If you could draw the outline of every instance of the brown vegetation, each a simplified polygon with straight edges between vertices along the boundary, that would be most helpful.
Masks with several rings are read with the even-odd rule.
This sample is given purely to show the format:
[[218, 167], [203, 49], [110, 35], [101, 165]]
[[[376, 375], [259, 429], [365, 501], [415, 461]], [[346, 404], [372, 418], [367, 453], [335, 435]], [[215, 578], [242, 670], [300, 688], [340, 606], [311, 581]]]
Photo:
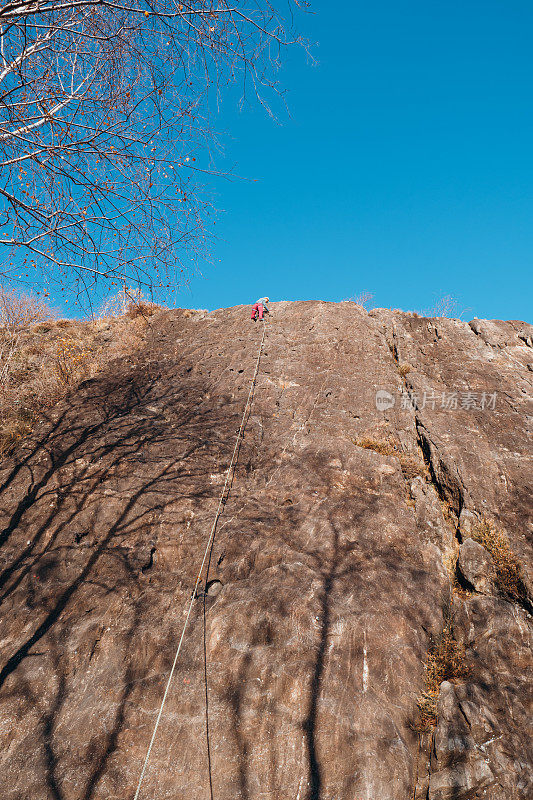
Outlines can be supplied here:
[[412, 367], [409, 363], [403, 363], [398, 367], [398, 371], [401, 377], [406, 377], [409, 372], [411, 371]]
[[145, 318], [153, 316], [160, 307], [159, 305], [141, 299], [131, 303], [125, 315], [132, 320], [138, 317], [143, 317]]
[[367, 310], [372, 307], [372, 302], [374, 298], [374, 294], [368, 291], [364, 291], [350, 298], [349, 297], [349, 301]]
[[52, 317], [53, 313], [43, 300], [39, 296], [32, 294], [17, 293], [13, 290], [0, 286], [0, 326], [4, 331], [8, 331], [14, 333], [29, 325], [35, 324], [41, 321]]
[[520, 561], [514, 552], [510, 549], [509, 541], [505, 533], [497, 528], [493, 522], [483, 518], [474, 528], [471, 533], [471, 537], [486, 548], [493, 560], [495, 571], [495, 583], [498, 590], [506, 597], [518, 603], [527, 605], [529, 601], [528, 592]]
[[445, 620], [443, 629], [436, 637], [432, 637], [426, 660], [425, 681], [425, 688], [417, 700], [418, 713], [415, 725], [415, 729], [421, 732], [428, 730], [436, 724], [438, 699], [441, 683], [446, 680], [451, 681], [465, 678], [469, 671], [465, 663], [465, 656], [464, 649], [455, 638], [452, 615], [448, 610], [445, 614]]
[[396, 455], [398, 447], [395, 441], [390, 436], [383, 439], [377, 439], [366, 436], [355, 441], [356, 445], [365, 449], [368, 449], [383, 455]]
[[142, 343], [148, 317], [154, 314], [158, 307], [138, 298], [117, 315], [101, 317], [92, 321], [55, 320], [51, 311], [37, 298], [0, 290], [0, 458], [10, 453], [20, 439], [32, 430], [44, 411], [66, 396], [81, 381], [91, 377], [113, 359], [135, 350]]
[[367, 436], [359, 439], [354, 442], [357, 446], [368, 449], [383, 455], [393, 456], [398, 458], [404, 478], [409, 481], [415, 477], [419, 476], [425, 479], [427, 476], [427, 467], [413, 456], [402, 451], [398, 442], [397, 443], [391, 435], [381, 439], [378, 439]]
[[441, 317], [448, 318], [453, 318], [458, 316], [457, 311], [457, 300], [452, 294], [447, 294], [436, 301], [434, 306], [424, 312], [424, 316], [435, 318]]

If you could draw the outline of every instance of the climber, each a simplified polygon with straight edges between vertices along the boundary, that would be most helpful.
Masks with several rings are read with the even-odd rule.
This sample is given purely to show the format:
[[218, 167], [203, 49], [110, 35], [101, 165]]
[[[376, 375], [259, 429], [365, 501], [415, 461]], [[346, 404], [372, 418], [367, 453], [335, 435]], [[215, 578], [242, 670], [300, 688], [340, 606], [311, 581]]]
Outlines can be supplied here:
[[264, 297], [255, 302], [252, 308], [251, 319], [256, 322], [257, 316], [261, 320], [263, 319], [263, 315], [269, 313], [269, 310], [267, 304], [269, 301], [269, 297]]

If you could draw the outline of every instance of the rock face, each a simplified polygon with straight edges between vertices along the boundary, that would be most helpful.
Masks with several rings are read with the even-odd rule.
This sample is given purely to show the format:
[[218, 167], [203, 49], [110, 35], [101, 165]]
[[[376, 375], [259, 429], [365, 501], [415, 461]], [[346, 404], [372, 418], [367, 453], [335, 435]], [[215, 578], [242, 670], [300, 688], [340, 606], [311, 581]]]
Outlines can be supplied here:
[[[530, 604], [501, 595], [489, 578], [490, 555], [468, 537], [479, 520], [492, 519], [522, 563], [524, 583], [531, 587], [531, 451], [533, 328], [525, 323], [428, 319], [386, 310], [367, 312], [351, 303], [273, 303], [252, 406], [233, 479], [191, 619], [140, 794], [149, 800], [189, 797], [223, 800], [521, 800], [533, 797]], [[210, 313], [166, 312], [155, 318], [143, 351], [81, 386], [68, 401], [56, 407], [0, 473], [0, 510], [2, 522], [0, 722], [4, 800], [132, 800], [207, 539], [211, 528], [248, 393], [262, 330], [239, 307]], [[463, 655], [465, 670], [439, 683], [434, 723], [422, 724], [417, 703], [428, 687], [426, 667], [446, 625]]]
[[468, 537], [460, 547], [457, 562], [457, 570], [458, 576], [466, 582], [469, 588], [474, 588], [477, 592], [489, 594], [494, 593], [494, 567], [492, 559], [488, 551], [480, 544]]

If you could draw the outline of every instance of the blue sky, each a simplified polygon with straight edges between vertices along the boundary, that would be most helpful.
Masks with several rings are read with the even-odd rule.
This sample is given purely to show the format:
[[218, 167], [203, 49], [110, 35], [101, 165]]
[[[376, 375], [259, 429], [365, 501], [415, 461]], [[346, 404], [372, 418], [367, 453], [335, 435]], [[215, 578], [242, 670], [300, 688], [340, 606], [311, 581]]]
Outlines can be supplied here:
[[315, 14], [302, 16], [300, 29], [313, 42], [317, 65], [310, 65], [302, 52], [291, 52], [281, 74], [290, 110], [275, 123], [258, 107], [240, 112], [230, 92], [216, 123], [225, 133], [226, 153], [219, 166], [231, 167], [246, 180], [212, 182], [214, 204], [220, 209], [212, 261], [176, 299], [179, 305], [210, 309], [249, 302], [266, 293], [273, 299], [344, 300], [365, 290], [374, 293], [374, 305], [419, 310], [431, 309], [444, 294], [457, 297], [457, 313], [472, 316], [531, 320], [533, 232], [533, 47], [533, 6], [528, 2], [377, 2], [372, 4], [339, 0], [332, 15], [329, 3], [314, 1]]

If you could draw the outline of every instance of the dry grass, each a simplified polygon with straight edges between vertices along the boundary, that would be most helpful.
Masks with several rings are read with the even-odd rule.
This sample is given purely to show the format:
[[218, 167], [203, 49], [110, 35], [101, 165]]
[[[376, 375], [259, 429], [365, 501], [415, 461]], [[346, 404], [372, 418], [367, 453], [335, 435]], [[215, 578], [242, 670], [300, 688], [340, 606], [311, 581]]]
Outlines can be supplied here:
[[398, 371], [399, 373], [402, 378], [406, 377], [412, 369], [412, 365], [408, 363], [404, 363], [400, 365], [399, 364]]
[[378, 439], [367, 436], [353, 441], [357, 446], [374, 451], [382, 455], [393, 456], [398, 458], [403, 476], [407, 481], [411, 481], [417, 476], [427, 479], [427, 469], [424, 463], [420, 461], [413, 456], [402, 451], [398, 442], [390, 435], [382, 439]]
[[456, 549], [451, 550], [449, 549], [445, 550], [443, 557], [443, 562], [447, 572], [453, 593], [461, 599], [468, 599], [472, 597], [473, 593], [464, 583], [459, 581], [457, 570], [457, 564], [459, 552], [459, 544], [455, 538]]
[[368, 449], [383, 455], [396, 455], [398, 450], [398, 446], [394, 439], [390, 436], [382, 439], [377, 439], [366, 436], [355, 441], [356, 445], [365, 449]]
[[455, 539], [456, 549], [453, 550], [447, 549], [443, 555], [443, 562], [453, 587], [455, 588], [457, 581], [457, 571], [458, 549], [458, 543]]
[[154, 303], [143, 300], [139, 300], [130, 304], [125, 315], [131, 319], [139, 317], [147, 318], [152, 316], [162, 307]]
[[139, 288], [124, 285], [122, 289], [115, 294], [109, 297], [103, 302], [99, 315], [100, 319], [107, 319], [111, 317], [115, 317], [127, 316], [133, 319], [137, 317], [142, 317], [147, 318], [154, 315], [153, 314], [162, 307], [146, 299]]
[[511, 548], [506, 534], [502, 531], [491, 521], [483, 518], [471, 531], [471, 537], [486, 548], [493, 560], [495, 571], [495, 580], [496, 588], [506, 597], [525, 606], [531, 604], [520, 561]]
[[93, 368], [92, 363], [94, 359], [95, 355], [89, 344], [69, 336], [63, 336], [58, 338], [55, 344], [55, 352], [53, 355], [53, 368], [55, 373], [61, 384], [71, 387], [80, 381], [79, 380], [93, 372]]
[[417, 707], [418, 711], [415, 729], [420, 732], [427, 731], [435, 725], [437, 720], [437, 709], [440, 686], [444, 680], [452, 681], [465, 678], [469, 672], [465, 662], [464, 648], [456, 641], [453, 625], [453, 619], [450, 614], [446, 614], [444, 627], [438, 636], [432, 638], [426, 660], [425, 679], [425, 688], [417, 700]]
[[32, 294], [17, 293], [0, 285], [0, 327], [4, 332], [8, 331], [17, 332], [28, 326], [53, 317], [53, 312], [41, 298]]
[[425, 481], [429, 479], [427, 468], [424, 462], [408, 454], [402, 452], [398, 452], [397, 456], [400, 462], [400, 466], [404, 477], [407, 481], [411, 481], [416, 477], [422, 477]]
[[[129, 313], [88, 321], [66, 320], [54, 320], [50, 311], [42, 304], [28, 309], [27, 298], [21, 302], [20, 296], [11, 295], [15, 300], [10, 318], [18, 320], [10, 326], [0, 325], [0, 458], [9, 454], [16, 446], [18, 441], [32, 430], [46, 410], [63, 398], [82, 381], [91, 377], [113, 359], [134, 351], [143, 341], [148, 318], [156, 309], [150, 303], [148, 308], [134, 309]], [[21, 307], [25, 313], [19, 313]]]

